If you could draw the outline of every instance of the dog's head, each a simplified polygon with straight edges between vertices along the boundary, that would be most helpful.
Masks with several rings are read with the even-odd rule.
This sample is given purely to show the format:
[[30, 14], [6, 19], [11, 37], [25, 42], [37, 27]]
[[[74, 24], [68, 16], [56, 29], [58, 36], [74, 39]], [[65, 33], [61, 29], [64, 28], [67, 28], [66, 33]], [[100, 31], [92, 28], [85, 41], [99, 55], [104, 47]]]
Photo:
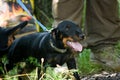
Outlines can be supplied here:
[[7, 29], [0, 27], [0, 51], [4, 51], [8, 49], [8, 48], [12, 43], [15, 37], [14, 38], [14, 33], [17, 33], [15, 32], [20, 30], [27, 25], [27, 23], [29, 22], [25, 21], [16, 26], [11, 28]]
[[82, 51], [82, 46], [79, 42], [84, 39], [84, 33], [83, 35], [82, 31], [79, 26], [74, 23], [70, 21], [62, 21], [62, 22], [58, 24], [57, 28], [53, 29], [52, 33], [54, 34], [52, 35], [55, 35], [56, 40], [62, 41], [62, 43], [65, 48], [69, 48], [73, 50], [78, 52]]

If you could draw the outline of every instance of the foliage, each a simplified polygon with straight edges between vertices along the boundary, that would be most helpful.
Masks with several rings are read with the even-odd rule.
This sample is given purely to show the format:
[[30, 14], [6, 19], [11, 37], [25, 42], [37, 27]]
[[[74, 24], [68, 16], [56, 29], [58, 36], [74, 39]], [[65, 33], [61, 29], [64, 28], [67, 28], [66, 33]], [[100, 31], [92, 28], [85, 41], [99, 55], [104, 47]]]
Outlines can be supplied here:
[[102, 67], [99, 65], [92, 62], [90, 58], [91, 50], [89, 49], [84, 49], [82, 53], [80, 53], [78, 58], [76, 59], [78, 59], [78, 63], [79, 73], [82, 75], [86, 75], [96, 73], [100, 71], [101, 71]]
[[[51, 9], [52, 4], [52, 0], [35, 0], [34, 3], [35, 4], [34, 13], [36, 17], [40, 22], [46, 26], [48, 27], [46, 28], [50, 28], [52, 24], [53, 20], [52, 13], [52, 7]], [[42, 31], [42, 29], [39, 30]]]
[[117, 46], [116, 44], [115, 48], [116, 54], [117, 52], [119, 57], [120, 55], [120, 41], [118, 41]]
[[119, 19], [120, 17], [120, 0], [118, 0], [119, 6]]
[[[78, 66], [79, 70], [78, 72], [83, 75], [86, 74], [90, 74], [94, 72], [95, 74], [95, 72], [100, 70], [100, 68], [92, 63], [91, 64], [90, 57], [90, 51], [91, 53], [90, 49], [84, 49], [84, 50], [78, 57]], [[41, 79], [48, 80], [61, 80], [66, 78], [70, 78], [71, 79], [73, 77], [71, 72], [78, 71], [76, 70], [63, 70], [66, 72], [56, 73], [55, 74], [54, 68], [48, 67], [46, 73], [42, 73], [43, 77], [42, 75]], [[22, 63], [18, 63], [14, 69], [8, 72], [7, 73], [4, 77], [6, 80], [17, 80], [18, 78], [18, 76], [27, 76], [28, 79], [33, 80], [36, 78], [37, 78], [37, 67], [36, 68], [33, 72], [24, 74], [17, 74], [18, 70], [19, 72], [18, 67], [21, 67], [21, 65], [23, 69], [24, 68], [24, 64]], [[37, 65], [35, 66], [41, 67], [42, 71], [43, 69], [42, 67], [44, 66], [40, 66], [43, 64], [39, 65], [37, 64], [39, 64], [36, 58], [30, 57], [27, 59], [26, 60], [27, 64], [30, 63], [28, 64]], [[8, 60], [3, 59], [3, 63], [5, 62]], [[7, 63], [3, 64], [5, 65]], [[1, 66], [0, 68], [2, 68]], [[44, 77], [45, 76], [47, 77]]]

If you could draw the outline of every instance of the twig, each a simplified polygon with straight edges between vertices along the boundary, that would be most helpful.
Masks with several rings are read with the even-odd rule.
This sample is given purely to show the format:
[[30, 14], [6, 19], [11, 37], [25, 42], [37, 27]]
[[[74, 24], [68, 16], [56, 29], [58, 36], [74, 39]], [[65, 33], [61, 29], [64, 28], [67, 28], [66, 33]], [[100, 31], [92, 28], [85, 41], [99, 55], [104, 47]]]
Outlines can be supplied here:
[[[29, 76], [33, 74], [20, 74], [18, 75], [13, 76], [6, 78], [1, 78], [4, 79], [9, 79], [15, 77], [25, 76]], [[34, 76], [35, 76], [35, 75], [34, 74]]]

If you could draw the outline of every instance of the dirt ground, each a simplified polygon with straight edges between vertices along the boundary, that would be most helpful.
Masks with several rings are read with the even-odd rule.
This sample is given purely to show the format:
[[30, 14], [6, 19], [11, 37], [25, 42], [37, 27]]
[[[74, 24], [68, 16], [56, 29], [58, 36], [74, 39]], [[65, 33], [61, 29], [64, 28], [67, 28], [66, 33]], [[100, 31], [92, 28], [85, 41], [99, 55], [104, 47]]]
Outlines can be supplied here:
[[97, 74], [85, 76], [80, 79], [82, 80], [120, 80], [120, 73], [112, 73], [102, 72], [101, 74]]

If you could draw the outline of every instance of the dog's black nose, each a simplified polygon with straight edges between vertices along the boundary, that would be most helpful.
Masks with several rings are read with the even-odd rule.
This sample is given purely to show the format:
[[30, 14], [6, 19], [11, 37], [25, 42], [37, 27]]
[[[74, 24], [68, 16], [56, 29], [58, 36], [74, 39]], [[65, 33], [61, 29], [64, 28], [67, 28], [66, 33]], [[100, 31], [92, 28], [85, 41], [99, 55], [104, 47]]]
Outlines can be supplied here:
[[80, 37], [81, 39], [85, 39], [85, 34], [81, 34]]

